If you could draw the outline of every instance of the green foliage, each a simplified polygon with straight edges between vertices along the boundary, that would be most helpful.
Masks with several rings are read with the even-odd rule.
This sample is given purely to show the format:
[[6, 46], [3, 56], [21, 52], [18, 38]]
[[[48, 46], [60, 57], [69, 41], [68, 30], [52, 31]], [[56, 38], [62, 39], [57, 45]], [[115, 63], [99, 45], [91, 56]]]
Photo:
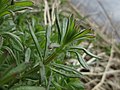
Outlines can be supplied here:
[[12, 0], [0, 0], [0, 17], [4, 16], [5, 15], [9, 14], [15, 11], [18, 11], [26, 9], [25, 7], [34, 5], [31, 3], [33, 2], [26, 1], [22, 2], [24, 1], [20, 2], [15, 2]]
[[43, 87], [31, 86], [22, 86], [18, 87], [17, 87], [9, 90], [45, 90], [45, 88]]
[[87, 69], [89, 69], [89, 67], [81, 56], [81, 50], [93, 57], [97, 58], [99, 58], [88, 51], [84, 48], [79, 46], [80, 43], [85, 40], [93, 38], [92, 30], [88, 29], [80, 29], [80, 26], [76, 25], [76, 21], [73, 16], [73, 15], [68, 18], [65, 17], [60, 20], [59, 19], [59, 15], [56, 14], [56, 23], [51, 26], [49, 25], [45, 26], [42, 18], [43, 14], [43, 12], [39, 13], [39, 15], [33, 15], [28, 9], [27, 12], [22, 12], [18, 13], [18, 11], [25, 9], [32, 5], [32, 2], [27, 1], [17, 2], [13, 2], [13, 0], [0, 0], [0, 20], [1, 18], [0, 26], [1, 30], [0, 31], [0, 87], [4, 90], [8, 89], [11, 90], [65, 90], [83, 90], [82, 84], [80, 83], [79, 78], [82, 77], [82, 74], [76, 70], [74, 66], [64, 65], [66, 54], [69, 53], [72, 57], [74, 54], [74, 58], [77, 58], [80, 63], [80, 66], [82, 66]]

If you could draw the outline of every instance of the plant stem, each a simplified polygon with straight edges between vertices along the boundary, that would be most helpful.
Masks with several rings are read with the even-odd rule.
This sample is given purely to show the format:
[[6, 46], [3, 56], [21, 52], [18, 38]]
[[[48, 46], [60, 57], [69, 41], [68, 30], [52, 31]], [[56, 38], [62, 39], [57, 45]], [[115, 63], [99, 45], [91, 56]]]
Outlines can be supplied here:
[[44, 65], [48, 64], [55, 59], [58, 55], [58, 54], [62, 53], [64, 46], [62, 46], [57, 49], [56, 50], [56, 51], [51, 54], [53, 55], [50, 55], [44, 62], [43, 61]]

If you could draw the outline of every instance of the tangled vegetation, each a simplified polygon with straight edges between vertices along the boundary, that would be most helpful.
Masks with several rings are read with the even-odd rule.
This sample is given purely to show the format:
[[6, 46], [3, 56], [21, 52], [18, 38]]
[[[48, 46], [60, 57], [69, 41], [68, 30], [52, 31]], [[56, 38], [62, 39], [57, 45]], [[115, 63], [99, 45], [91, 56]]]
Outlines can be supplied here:
[[[80, 67], [82, 67], [89, 71], [89, 66], [87, 65], [85, 60], [82, 58], [81, 54], [84, 52], [89, 55], [96, 58], [99, 58], [88, 51], [83, 47], [79, 45], [86, 40], [88, 40], [94, 38], [93, 32], [91, 29], [83, 27], [78, 24], [77, 25], [77, 20], [75, 20], [73, 15], [69, 16], [69, 17], [62, 15], [58, 12], [58, 8], [54, 7], [52, 11], [45, 9], [47, 6], [46, 1], [44, 6], [39, 7], [39, 11], [37, 8], [37, 12], [34, 10], [35, 6], [33, 6], [33, 3], [29, 1], [25, 1], [15, 2], [12, 0], [0, 0], [0, 90], [83, 90], [84, 88], [82, 84], [79, 79], [80, 78], [84, 76], [75, 68]], [[76, 67], [75, 67], [71, 65], [65, 65], [65, 61], [69, 61], [70, 58], [76, 58], [79, 62], [81, 64]]]

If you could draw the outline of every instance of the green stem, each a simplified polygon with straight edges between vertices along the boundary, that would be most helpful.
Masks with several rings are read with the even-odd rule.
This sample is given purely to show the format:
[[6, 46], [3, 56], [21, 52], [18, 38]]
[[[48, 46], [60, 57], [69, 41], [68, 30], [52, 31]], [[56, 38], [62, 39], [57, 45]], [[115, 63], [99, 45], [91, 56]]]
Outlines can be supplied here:
[[57, 49], [56, 50], [56, 51], [51, 54], [53, 55], [51, 55], [43, 62], [45, 65], [48, 64], [55, 59], [58, 55], [58, 54], [62, 53], [64, 46], [62, 46]]

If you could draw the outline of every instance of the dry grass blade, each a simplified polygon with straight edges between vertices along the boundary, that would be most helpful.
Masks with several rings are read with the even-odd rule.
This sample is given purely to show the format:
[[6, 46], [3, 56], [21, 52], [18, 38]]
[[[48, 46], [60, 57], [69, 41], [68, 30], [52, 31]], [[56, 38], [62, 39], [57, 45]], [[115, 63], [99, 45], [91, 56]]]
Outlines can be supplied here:
[[107, 74], [106, 72], [107, 72], [111, 64], [111, 61], [113, 57], [114, 51], [113, 50], [113, 46], [111, 49], [111, 54], [107, 65], [104, 72], [101, 80], [100, 83], [99, 83], [91, 90], [98, 90], [98, 89], [104, 82], [106, 78]]

